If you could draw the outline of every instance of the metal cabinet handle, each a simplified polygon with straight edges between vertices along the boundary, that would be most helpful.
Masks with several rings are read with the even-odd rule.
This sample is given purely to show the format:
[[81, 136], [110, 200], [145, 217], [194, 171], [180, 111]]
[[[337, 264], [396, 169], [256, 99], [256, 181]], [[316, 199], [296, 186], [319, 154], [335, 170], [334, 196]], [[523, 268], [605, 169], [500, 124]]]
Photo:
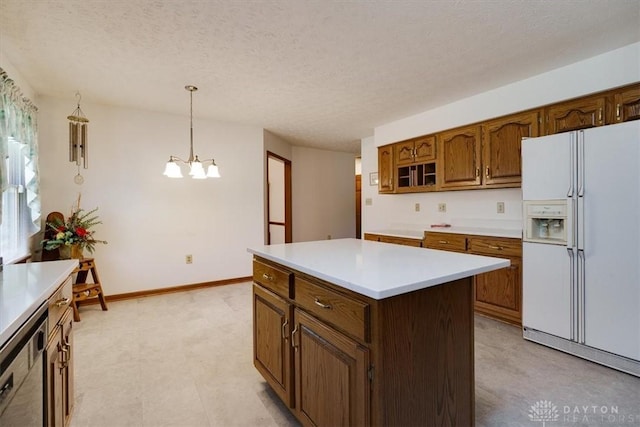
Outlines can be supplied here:
[[490, 169], [488, 165], [486, 168], [486, 178], [489, 179], [490, 177]]
[[621, 120], [621, 104], [617, 104], [616, 107], [616, 120], [619, 121]]
[[57, 307], [61, 307], [69, 304], [70, 302], [70, 298], [66, 297], [64, 297], [55, 302], [54, 306], [55, 305]]
[[598, 119], [599, 123], [602, 123], [603, 119], [603, 112], [601, 107], [598, 111]]
[[273, 276], [270, 275], [266, 273], [263, 273], [262, 277], [266, 280], [273, 281]]
[[439, 240], [438, 242], [441, 244], [449, 244], [449, 242], [445, 240]]
[[285, 340], [289, 339], [288, 338], [288, 334], [286, 332], [286, 327], [288, 324], [288, 319], [286, 319], [282, 326], [282, 338]]
[[479, 177], [480, 175], [480, 168], [476, 168], [476, 177]]
[[298, 351], [298, 346], [295, 341], [295, 335], [298, 331], [298, 325], [296, 325], [291, 335], [291, 344], [295, 351]]
[[315, 304], [325, 309], [332, 309], [332, 307], [331, 305], [322, 303], [318, 298], [315, 298], [314, 301]]
[[497, 250], [503, 250], [503, 247], [499, 246], [492, 245], [488, 245], [489, 248]]

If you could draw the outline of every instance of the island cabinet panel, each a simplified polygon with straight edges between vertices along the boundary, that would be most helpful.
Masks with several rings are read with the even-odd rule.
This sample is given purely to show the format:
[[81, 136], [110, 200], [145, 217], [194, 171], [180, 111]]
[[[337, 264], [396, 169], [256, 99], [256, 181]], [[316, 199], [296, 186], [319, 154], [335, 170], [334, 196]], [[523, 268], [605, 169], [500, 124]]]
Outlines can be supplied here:
[[539, 137], [539, 113], [535, 111], [511, 116], [483, 123], [482, 159], [484, 175], [482, 184], [486, 187], [498, 187], [507, 184], [515, 184], [519, 186], [521, 182], [521, 140], [525, 137]]
[[379, 193], [393, 193], [395, 188], [393, 179], [395, 166], [394, 159], [394, 152], [393, 145], [387, 145], [378, 148], [378, 189]]
[[615, 123], [617, 123], [640, 119], [640, 84], [630, 87], [621, 90], [615, 94]]
[[439, 153], [438, 160], [440, 164], [437, 170], [441, 171], [440, 178], [440, 188], [471, 187], [481, 185], [480, 166], [481, 168], [481, 130], [480, 126], [468, 126], [439, 134]]
[[373, 371], [373, 393], [372, 404], [374, 425], [389, 426], [474, 426], [474, 366], [473, 309], [471, 277], [380, 301], [373, 313], [373, 338], [376, 344], [372, 353]]
[[[292, 298], [283, 298], [265, 289], [258, 283], [254, 283], [254, 356], [254, 365], [304, 426], [341, 426], [474, 425], [473, 289], [471, 277], [382, 299], [374, 299], [310, 275], [255, 256], [254, 266], [270, 265], [293, 276]], [[282, 392], [287, 384], [292, 384], [293, 394]], [[292, 377], [291, 383], [287, 383], [287, 369]], [[286, 363], [288, 353], [292, 360]]]
[[546, 108], [546, 135], [583, 129], [605, 125], [607, 97], [603, 95], [586, 97], [570, 101], [559, 103]]
[[317, 320], [299, 309], [295, 309], [295, 327], [293, 336], [295, 353], [296, 393], [296, 416], [306, 426], [369, 426], [369, 382], [368, 378], [369, 360], [369, 350]]
[[253, 289], [254, 341], [254, 365], [287, 406], [293, 407], [293, 391], [291, 361], [291, 348], [289, 340], [292, 307], [287, 301], [258, 285], [254, 285]]

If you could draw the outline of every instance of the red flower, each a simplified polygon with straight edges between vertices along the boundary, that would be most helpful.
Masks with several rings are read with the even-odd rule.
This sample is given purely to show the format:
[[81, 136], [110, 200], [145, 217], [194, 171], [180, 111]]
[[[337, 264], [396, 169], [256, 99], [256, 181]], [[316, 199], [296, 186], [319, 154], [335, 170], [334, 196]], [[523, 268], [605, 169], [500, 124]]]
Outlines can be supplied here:
[[87, 230], [82, 227], [77, 227], [75, 231], [77, 235], [81, 238], [83, 238], [88, 234]]

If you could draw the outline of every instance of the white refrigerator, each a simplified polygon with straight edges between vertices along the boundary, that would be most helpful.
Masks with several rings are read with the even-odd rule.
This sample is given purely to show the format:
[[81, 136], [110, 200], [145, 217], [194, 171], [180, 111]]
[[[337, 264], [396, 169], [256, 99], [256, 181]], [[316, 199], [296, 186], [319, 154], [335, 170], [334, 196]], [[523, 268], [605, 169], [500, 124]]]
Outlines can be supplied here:
[[522, 143], [523, 242], [523, 337], [635, 375], [640, 376], [640, 121], [631, 122], [536, 138], [524, 139]]

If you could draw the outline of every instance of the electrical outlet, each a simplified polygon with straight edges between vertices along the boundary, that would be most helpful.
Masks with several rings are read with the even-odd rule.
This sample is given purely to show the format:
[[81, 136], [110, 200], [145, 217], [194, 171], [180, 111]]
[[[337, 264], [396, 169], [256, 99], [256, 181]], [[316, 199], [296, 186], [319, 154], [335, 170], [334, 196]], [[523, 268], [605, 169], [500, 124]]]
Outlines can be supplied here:
[[372, 204], [372, 198], [365, 198], [365, 206], [372, 206], [373, 202]]
[[439, 203], [438, 206], [438, 212], [446, 212], [446, 203]]
[[497, 213], [499, 213], [500, 214], [505, 212], [505, 209], [504, 202], [497, 202]]
[[415, 212], [420, 212], [420, 203], [415, 203]]
[[192, 264], [193, 262], [193, 256], [190, 254], [189, 254], [185, 256], [185, 263], [188, 264]]

